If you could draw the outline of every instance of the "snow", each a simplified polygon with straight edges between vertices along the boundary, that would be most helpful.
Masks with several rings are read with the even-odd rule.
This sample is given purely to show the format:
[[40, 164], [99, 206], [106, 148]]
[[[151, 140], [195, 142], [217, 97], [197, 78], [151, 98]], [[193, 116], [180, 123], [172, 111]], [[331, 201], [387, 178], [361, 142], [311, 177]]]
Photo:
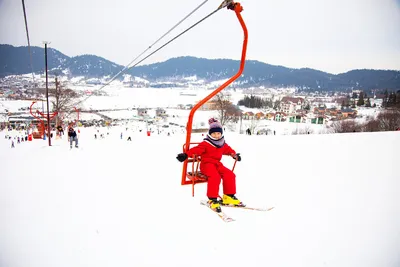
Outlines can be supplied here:
[[[28, 108], [28, 111], [27, 111], [29, 114], [29, 108], [33, 101], [21, 100], [15, 100], [11, 101], [0, 101], [0, 112], [6, 112], [7, 109], [10, 112], [18, 112], [20, 108]], [[37, 102], [36, 106], [33, 107], [34, 109], [40, 107], [41, 110], [42, 101], [37, 101]]]
[[[132, 119], [137, 118], [137, 108], [144, 108], [149, 109], [148, 114], [150, 118], [154, 118], [156, 108], [164, 108], [169, 117], [167, 121], [177, 123], [180, 125], [186, 125], [187, 120], [190, 110], [182, 110], [175, 108], [179, 105], [194, 104], [212, 92], [209, 90], [193, 90], [197, 95], [180, 95], [181, 92], [187, 93], [188, 89], [166, 88], [159, 89], [153, 88], [127, 88], [113, 85], [105, 87], [108, 95], [109, 96], [85, 96], [87, 100], [83, 102], [80, 109], [87, 110], [102, 110], [109, 109], [113, 111], [102, 111], [98, 113], [114, 119]], [[243, 120], [240, 128], [240, 123], [227, 125], [231, 129], [239, 133], [240, 130], [244, 131], [248, 128], [255, 129], [255, 132], [262, 129], [269, 130], [272, 134], [274, 130], [277, 135], [289, 135], [295, 132], [308, 132], [316, 134], [327, 133], [329, 132], [325, 125], [319, 125], [307, 123], [290, 123], [289, 121], [281, 122], [266, 120]], [[20, 101], [0, 101], [0, 112], [5, 112], [6, 109], [12, 112], [18, 112], [19, 108], [31, 106], [31, 101], [18, 100]], [[200, 110], [195, 113], [194, 120], [194, 128], [205, 128], [200, 124], [207, 122], [207, 118], [218, 115], [218, 111], [206, 111]], [[380, 110], [375, 109], [358, 107], [358, 114], [363, 117], [355, 119], [358, 123], [363, 123], [369, 118], [376, 116]], [[233, 103], [237, 103], [237, 101], [243, 97], [243, 92], [239, 90], [237, 91], [230, 90], [226, 93], [230, 94]], [[80, 120], [102, 119], [98, 114], [80, 112]], [[261, 111], [265, 113], [276, 111], [268, 110], [253, 109], [240, 106], [243, 112], [251, 111], [255, 113]], [[34, 110], [42, 107], [41, 101], [33, 106]], [[71, 120], [77, 119], [74, 112], [67, 118]], [[0, 116], [0, 121], [8, 120], [6, 115]], [[80, 90], [87, 90], [87, 87], [77, 87]], [[29, 110], [27, 110], [25, 115], [29, 115]], [[174, 116], [178, 118], [171, 118]]]
[[198, 80], [197, 75], [192, 75], [194, 76], [188, 76], [183, 78], [184, 80], [191, 81], [197, 81]]
[[140, 77], [134, 76], [134, 80], [137, 82], [148, 83], [146, 84], [151, 83], [149, 81], [145, 79]]
[[212, 81], [208, 83], [208, 87], [210, 88], [214, 88], [213, 89], [218, 87], [225, 83], [225, 82], [229, 80], [230, 79], [222, 79], [220, 80]]
[[83, 76], [74, 76], [76, 77], [72, 77], [70, 80], [71, 83], [76, 83], [81, 81], [85, 79], [85, 77]]
[[[275, 206], [267, 213], [223, 208], [236, 222], [225, 223], [198, 202], [205, 198], [206, 184], [196, 185], [196, 195], [192, 199], [190, 186], [180, 186], [182, 166], [175, 158], [185, 140], [185, 134], [147, 136], [132, 125], [126, 132], [125, 126], [109, 128], [99, 128], [99, 133], [105, 133], [105, 139], [94, 140], [95, 128], [80, 128], [80, 149], [69, 149], [66, 139], [53, 140], [53, 147], [47, 147], [47, 139], [21, 143], [11, 150], [9, 140], [4, 139], [4, 135], [13, 133], [0, 132], [0, 161], [2, 165], [0, 180], [0, 266], [14, 267], [23, 266], [37, 267], [102, 266], [312, 266], [370, 267], [400, 265], [400, 182], [398, 173], [400, 132], [363, 133], [285, 136], [248, 136], [226, 131], [226, 141], [243, 156], [235, 169], [237, 177], [237, 196], [251, 206]], [[234, 161], [228, 157], [222, 160], [227, 167], [231, 167]], [[191, 141], [201, 141], [201, 135], [195, 135]], [[132, 135], [132, 142], [125, 141], [128, 135]], [[119, 136], [122, 131], [124, 136], [122, 141]]]
[[[98, 109], [113, 108], [124, 108], [141, 107], [145, 108], [170, 107], [176, 107], [180, 104], [194, 104], [212, 92], [208, 90], [196, 90], [197, 96], [180, 95], [181, 92], [187, 92], [187, 89], [178, 89], [164, 88], [160, 89], [152, 88], [127, 88], [119, 86], [107, 86], [105, 90], [109, 96], [92, 96], [83, 103], [84, 109], [91, 106]], [[96, 92], [96, 89], [92, 90]]]
[[[83, 102], [77, 107], [81, 110], [112, 110], [110, 111], [102, 111], [97, 114], [93, 113], [80, 113], [80, 120], [102, 119], [99, 115], [105, 115], [110, 118], [115, 119], [134, 119], [137, 115], [136, 108], [146, 108], [150, 117], [155, 117], [155, 108], [164, 108], [169, 116], [169, 122], [177, 123], [180, 125], [186, 125], [188, 115], [191, 110], [177, 110], [178, 105], [193, 105], [197, 103], [213, 91], [206, 88], [192, 90], [186, 87], [178, 88], [130, 88], [124, 87], [122, 82], [116, 80], [110, 85], [104, 87], [104, 85], [87, 86], [71, 85], [70, 88], [79, 91], [83, 94], [82, 98]], [[248, 128], [257, 130], [266, 130], [270, 133], [274, 132], [278, 135], [289, 135], [295, 133], [304, 133], [308, 132], [316, 134], [325, 133], [329, 133], [331, 130], [324, 125], [318, 125], [309, 123], [301, 123], [279, 122], [267, 120], [243, 120], [241, 128], [239, 124], [226, 126], [237, 132], [244, 131]], [[18, 109], [24, 107], [29, 107], [32, 101], [0, 101], [0, 117], [0, 121], [7, 121], [8, 117], [5, 112], [7, 109], [14, 116], [13, 112], [19, 112]], [[235, 104], [248, 93], [260, 93], [264, 91], [257, 89], [240, 90], [226, 89], [224, 94], [229, 96], [232, 103]], [[357, 123], [364, 123], [378, 114], [380, 110], [375, 108], [371, 108], [357, 107], [358, 114]], [[194, 122], [194, 128], [204, 128], [200, 125], [207, 121], [207, 117], [218, 115], [217, 111], [202, 111], [200, 110], [195, 113]], [[244, 112], [251, 111], [254, 113], [260, 112], [267, 113], [276, 111], [269, 109], [253, 109], [240, 106], [240, 109]], [[94, 94], [100, 89], [108, 95], [98, 96]], [[75, 113], [65, 119], [73, 120], [76, 119]], [[40, 109], [41, 105], [39, 101], [34, 107]], [[179, 119], [170, 119], [174, 115], [179, 117]], [[221, 85], [225, 80], [216, 82]], [[24, 115], [30, 115], [27, 110]], [[334, 103], [327, 103], [331, 107]], [[108, 79], [104, 79], [100, 82], [104, 82]], [[212, 88], [215, 84], [209, 84]], [[195, 79], [194, 75], [191, 79]]]

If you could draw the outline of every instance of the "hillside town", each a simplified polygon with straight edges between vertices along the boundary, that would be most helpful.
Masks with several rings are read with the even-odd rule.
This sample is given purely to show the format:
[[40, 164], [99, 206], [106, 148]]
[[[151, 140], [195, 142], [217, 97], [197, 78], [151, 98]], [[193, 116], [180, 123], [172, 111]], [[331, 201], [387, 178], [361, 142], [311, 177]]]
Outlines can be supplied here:
[[[353, 90], [349, 92], [312, 92], [300, 91], [293, 88], [237, 88], [233, 86], [211, 99], [200, 107], [200, 111], [214, 112], [224, 124], [243, 123], [248, 126], [240, 127], [240, 132], [244, 134], [244, 128], [249, 129], [254, 134], [266, 134], [273, 131], [270, 127], [257, 127], [264, 122], [285, 123], [303, 125], [325, 125], [329, 127], [336, 122], [354, 120], [366, 120], [374, 117], [387, 106], [390, 94], [379, 91], [368, 90], [369, 94], [361, 90]], [[174, 119], [179, 116], [176, 110], [189, 110], [201, 100], [198, 88], [194, 89], [192, 83], [198, 84], [192, 79], [188, 79], [188, 83], [182, 88], [173, 88], [169, 90], [179, 91], [179, 95], [175, 102], [177, 105], [161, 104], [157, 106], [138, 103], [131, 105], [115, 103], [114, 107], [103, 107], [93, 104], [89, 106], [85, 105], [79, 107], [80, 115], [79, 124], [83, 126], [99, 125], [103, 126], [116, 125], [120, 122], [126, 120], [146, 121], [151, 124], [155, 122], [160, 123], [163, 128], [175, 126], [185, 128], [184, 123], [177, 123]], [[30, 105], [34, 100], [42, 103], [40, 108], [43, 112], [43, 101], [45, 97], [45, 76], [36, 75], [36, 89], [32, 89], [32, 75], [15, 75], [2, 78], [0, 88], [0, 122], [3, 129], [8, 127], [15, 128], [26, 127], [31, 124], [38, 125], [41, 120], [31, 115]], [[82, 98], [108, 96], [115, 94], [112, 89], [104, 90], [98, 90], [99, 86], [94, 86], [92, 82], [76, 78], [69, 80], [65, 77], [58, 78], [65, 87], [74, 88], [75, 98]], [[67, 123], [77, 120], [77, 115], [70, 110], [61, 110], [58, 115], [57, 121], [52, 123], [53, 127], [61, 123]], [[151, 88], [143, 88], [131, 84], [134, 79], [129, 78], [130, 83], [123, 81], [114, 85], [131, 91], [138, 90], [155, 90]], [[56, 85], [55, 77], [50, 77], [48, 87], [53, 89]], [[17, 107], [8, 103], [21, 102], [26, 104]], [[143, 79], [137, 79], [139, 83], [144, 84]], [[129, 112], [128, 116], [122, 114], [121, 112]], [[156, 90], [168, 90], [167, 88], [159, 88]], [[52, 112], [57, 111], [52, 106]], [[90, 118], [84, 114], [91, 114]], [[181, 97], [183, 102], [179, 103]]]

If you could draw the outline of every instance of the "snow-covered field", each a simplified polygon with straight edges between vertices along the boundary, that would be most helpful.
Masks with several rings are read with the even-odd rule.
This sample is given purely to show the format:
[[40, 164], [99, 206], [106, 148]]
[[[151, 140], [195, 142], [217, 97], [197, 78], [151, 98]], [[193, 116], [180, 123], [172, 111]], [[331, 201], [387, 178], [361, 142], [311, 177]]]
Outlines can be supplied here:
[[[249, 136], [226, 132], [226, 141], [243, 156], [236, 166], [238, 197], [248, 205], [259, 206], [275, 206], [267, 213], [224, 208], [226, 212], [237, 220], [231, 223], [224, 223], [206, 207], [199, 205], [200, 200], [205, 198], [206, 184], [197, 185], [195, 198], [191, 198], [191, 187], [180, 185], [182, 166], [175, 158], [185, 140], [185, 133], [146, 136], [144, 132], [136, 131], [144, 125], [136, 125], [126, 131], [126, 127], [100, 128], [99, 132], [105, 133], [105, 138], [94, 140], [95, 128], [80, 128], [80, 149], [70, 149], [66, 140], [53, 140], [53, 147], [47, 147], [47, 141], [37, 140], [16, 144], [16, 148], [10, 148], [10, 140], [3, 139], [6, 132], [0, 132], [0, 266], [13, 267], [132, 266], [285, 266], [396, 267], [400, 265], [400, 191], [398, 146], [400, 148], [400, 132], [394, 132], [283, 136]], [[224, 158], [223, 163], [230, 168], [234, 161], [230, 158]], [[191, 139], [198, 142], [203, 137], [198, 133]], [[132, 142], [125, 141], [129, 131], [132, 136]]]

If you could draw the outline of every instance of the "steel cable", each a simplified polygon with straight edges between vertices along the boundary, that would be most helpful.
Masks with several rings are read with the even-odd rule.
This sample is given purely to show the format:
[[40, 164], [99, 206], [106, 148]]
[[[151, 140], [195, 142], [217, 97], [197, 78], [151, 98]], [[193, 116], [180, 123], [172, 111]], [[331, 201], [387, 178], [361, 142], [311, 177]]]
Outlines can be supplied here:
[[33, 67], [32, 53], [31, 52], [30, 41], [28, 28], [28, 24], [27, 20], [26, 11], [24, 0], [22, 0], [23, 11], [24, 15], [25, 25], [26, 32], [28, 45], [28, 51], [30, 58], [30, 63], [32, 75], [33, 85], [34, 88], [35, 86], [35, 81]]
[[[97, 92], [101, 90], [108, 85], [129, 68], [131, 68], [135, 67], [154, 54], [175, 40], [196, 26], [226, 6], [226, 5], [221, 4], [218, 8], [189, 27], [182, 32], [177, 35], [148, 55], [133, 65], [133, 66], [129, 67], [129, 65], [135, 61], [148, 50], [156, 43], [164, 37], [192, 14], [199, 8], [207, 2], [209, 0], [206, 0], [177, 24], [165, 34], [138, 56], [129, 64], [109, 81], [98, 89], [93, 90]], [[90, 95], [85, 98], [77, 102], [75, 105], [76, 106], [84, 102], [92, 96], [93, 95]], [[231, 2], [231, 0], [230, 0], [226, 2]]]

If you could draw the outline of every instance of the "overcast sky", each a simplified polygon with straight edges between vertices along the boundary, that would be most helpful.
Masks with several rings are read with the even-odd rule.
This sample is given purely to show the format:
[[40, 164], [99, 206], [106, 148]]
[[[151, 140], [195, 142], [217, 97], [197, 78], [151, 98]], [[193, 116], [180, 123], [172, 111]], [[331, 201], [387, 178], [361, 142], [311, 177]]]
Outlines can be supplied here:
[[[244, 0], [239, 2], [245, 7], [242, 14], [249, 31], [248, 59], [257, 60], [271, 64], [295, 68], [308, 67], [336, 74], [358, 68], [391, 69], [400, 70], [400, 0]], [[92, 54], [100, 56], [122, 65], [126, 65], [185, 16], [203, 2], [203, 0], [139, 0], [25, 0], [31, 46], [43, 46], [42, 42], [46, 40], [51, 42], [50, 46], [69, 56]], [[223, 9], [144, 62], [143, 64], [163, 61], [173, 57], [189, 55], [199, 57], [240, 59], [241, 48], [243, 37], [242, 31], [233, 11]], [[0, 43], [26, 47], [27, 43], [21, 0], [0, 0]], [[223, 0], [209, 0], [202, 8], [154, 47], [159, 46], [204, 16], [216, 9]]]

